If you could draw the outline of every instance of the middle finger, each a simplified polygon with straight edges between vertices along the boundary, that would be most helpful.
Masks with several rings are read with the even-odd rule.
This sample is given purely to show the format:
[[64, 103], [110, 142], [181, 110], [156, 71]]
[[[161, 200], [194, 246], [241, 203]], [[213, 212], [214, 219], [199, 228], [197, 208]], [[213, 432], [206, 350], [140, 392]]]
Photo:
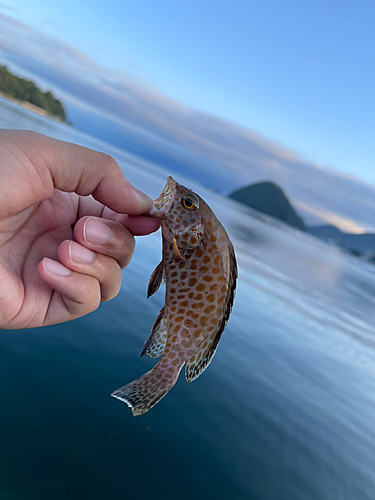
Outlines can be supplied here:
[[109, 220], [96, 217], [83, 217], [75, 224], [74, 233], [77, 242], [93, 251], [97, 252], [110, 257], [116, 260], [122, 269], [128, 265], [134, 253], [135, 247], [135, 240], [130, 231], [121, 224]]

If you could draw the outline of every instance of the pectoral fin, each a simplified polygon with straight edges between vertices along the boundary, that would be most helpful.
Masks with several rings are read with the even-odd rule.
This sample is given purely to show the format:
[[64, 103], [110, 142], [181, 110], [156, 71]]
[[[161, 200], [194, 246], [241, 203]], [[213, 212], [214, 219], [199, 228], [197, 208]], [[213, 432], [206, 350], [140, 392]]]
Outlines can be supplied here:
[[167, 327], [167, 323], [166, 318], [164, 314], [164, 307], [160, 311], [154, 324], [150, 335], [147, 339], [145, 343], [142, 351], [141, 356], [148, 356], [153, 358], [157, 358], [163, 354], [166, 342]]
[[163, 260], [162, 260], [155, 269], [151, 275], [148, 282], [147, 297], [148, 298], [158, 291], [163, 279], [164, 271]]

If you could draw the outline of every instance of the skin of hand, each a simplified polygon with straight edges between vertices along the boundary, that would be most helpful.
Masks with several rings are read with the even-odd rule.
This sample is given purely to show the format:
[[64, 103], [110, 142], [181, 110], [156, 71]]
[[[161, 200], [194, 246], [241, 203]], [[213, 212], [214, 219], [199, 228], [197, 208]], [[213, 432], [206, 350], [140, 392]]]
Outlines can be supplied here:
[[116, 161], [108, 155], [76, 145], [60, 141], [30, 131], [0, 130], [0, 328], [11, 329], [36, 327], [68, 321], [91, 312], [99, 306], [100, 302], [112, 299], [119, 292], [121, 280], [121, 270], [128, 265], [134, 253], [135, 243], [134, 235], [146, 235], [158, 229], [159, 221], [140, 215], [148, 211], [152, 204], [151, 198], [134, 188], [126, 179]]

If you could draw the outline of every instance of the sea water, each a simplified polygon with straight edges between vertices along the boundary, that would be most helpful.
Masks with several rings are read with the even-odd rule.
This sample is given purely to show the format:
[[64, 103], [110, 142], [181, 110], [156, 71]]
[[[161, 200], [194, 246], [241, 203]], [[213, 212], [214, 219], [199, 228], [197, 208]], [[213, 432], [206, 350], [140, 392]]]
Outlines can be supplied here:
[[187, 168], [169, 170], [64, 125], [31, 113], [6, 100], [0, 98], [0, 128], [26, 128], [113, 154], [132, 183], [155, 198], [163, 188], [166, 175], [172, 174], [180, 182], [197, 190], [219, 216], [234, 243], [239, 263], [239, 282], [233, 312], [210, 367], [198, 380], [188, 385], [182, 376], [170, 393], [148, 413], [135, 419], [126, 405], [108, 396], [115, 389], [144, 374], [156, 361], [138, 357], [163, 301], [163, 290], [146, 300], [147, 279], [162, 256], [160, 233], [138, 238], [135, 256], [123, 275], [123, 283], [119, 296], [84, 318], [56, 326], [22, 331], [0, 330], [0, 500], [110, 500], [126, 498], [176, 500], [206, 499], [261, 500], [374, 500], [375, 491], [375, 268], [318, 240], [254, 212], [197, 185]]

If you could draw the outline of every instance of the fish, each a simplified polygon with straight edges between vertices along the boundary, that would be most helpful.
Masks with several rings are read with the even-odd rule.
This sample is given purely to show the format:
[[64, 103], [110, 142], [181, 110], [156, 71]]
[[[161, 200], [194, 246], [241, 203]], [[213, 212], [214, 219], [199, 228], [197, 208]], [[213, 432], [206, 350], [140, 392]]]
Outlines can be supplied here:
[[135, 417], [144, 414], [160, 401], [175, 384], [182, 369], [185, 365], [185, 376], [188, 384], [198, 378], [211, 362], [231, 312], [234, 300], [238, 273], [234, 248], [226, 231], [209, 206], [198, 194], [179, 184], [169, 176], [163, 190], [146, 215], [161, 219], [162, 241], [162, 259], [151, 275], [148, 283], [147, 298], [157, 292], [162, 282], [165, 282], [165, 302], [156, 319], [149, 336], [144, 345], [141, 355], [161, 359], [152, 369], [137, 379], [114, 391], [111, 396], [125, 402], [131, 409]]

